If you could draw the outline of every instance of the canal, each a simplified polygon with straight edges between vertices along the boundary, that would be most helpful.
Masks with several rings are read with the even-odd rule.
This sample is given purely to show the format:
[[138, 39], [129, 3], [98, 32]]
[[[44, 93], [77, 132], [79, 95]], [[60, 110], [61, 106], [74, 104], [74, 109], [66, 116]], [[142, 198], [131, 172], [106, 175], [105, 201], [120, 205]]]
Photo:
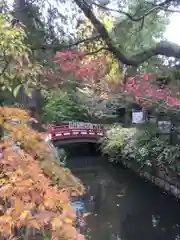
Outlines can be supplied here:
[[[97, 240], [180, 240], [180, 202], [176, 201], [175, 198], [168, 196], [150, 183], [143, 180], [136, 176], [136, 174], [129, 170], [116, 165], [108, 164], [106, 160], [97, 156], [91, 149], [89, 153], [85, 146], [76, 146], [76, 154], [72, 157], [72, 153], [68, 164], [74, 173], [83, 183], [88, 188], [91, 201], [87, 200], [85, 202], [87, 213], [86, 222], [88, 230], [88, 239]], [[83, 161], [88, 164], [83, 167]], [[88, 153], [88, 157], [84, 155]]]

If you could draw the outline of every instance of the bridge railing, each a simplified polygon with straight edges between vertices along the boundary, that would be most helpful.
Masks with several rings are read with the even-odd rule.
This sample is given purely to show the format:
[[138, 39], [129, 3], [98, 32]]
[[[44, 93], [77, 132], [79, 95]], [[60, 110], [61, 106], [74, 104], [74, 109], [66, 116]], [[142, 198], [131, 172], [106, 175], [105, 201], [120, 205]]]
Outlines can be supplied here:
[[51, 125], [49, 128], [49, 132], [51, 140], [57, 140], [75, 138], [97, 138], [97, 139], [102, 137], [104, 134], [104, 132], [103, 125], [99, 124], [86, 123], [82, 122], [70, 122], [66, 123], [62, 123], [57, 125]]

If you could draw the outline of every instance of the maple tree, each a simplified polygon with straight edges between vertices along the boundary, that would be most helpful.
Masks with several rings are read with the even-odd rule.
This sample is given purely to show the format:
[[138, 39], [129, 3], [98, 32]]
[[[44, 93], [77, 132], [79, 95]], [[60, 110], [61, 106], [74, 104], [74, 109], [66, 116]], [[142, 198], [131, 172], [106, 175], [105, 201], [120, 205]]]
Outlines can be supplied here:
[[76, 77], [80, 80], [82, 80], [86, 78], [92, 78], [96, 79], [104, 76], [106, 72], [107, 60], [106, 56], [104, 55], [100, 55], [93, 58], [90, 58], [85, 51], [75, 50], [70, 50], [72, 51], [67, 51], [57, 52], [54, 58], [54, 62], [60, 64], [61, 69], [64, 71], [69, 71], [73, 72]]
[[[38, 141], [45, 135], [35, 131], [28, 126], [30, 119], [28, 112], [16, 108], [0, 107], [1, 136], [0, 147], [1, 151], [0, 168], [0, 227], [0, 235], [1, 239], [11, 239], [14, 237], [19, 237], [25, 239], [31, 239], [33, 232], [29, 230], [32, 228], [39, 231], [40, 237], [43, 234], [48, 233], [51, 239], [85, 239], [82, 235], [77, 232], [73, 225], [75, 217], [75, 213], [70, 206], [69, 201], [70, 192], [75, 195], [83, 193], [84, 189], [79, 180], [74, 177], [71, 172], [58, 165], [52, 158], [49, 147], [46, 142]], [[14, 120], [21, 121], [17, 124], [14, 123]], [[20, 148], [14, 148], [14, 144], [18, 145]], [[21, 231], [26, 229], [25, 233]]]
[[79, 109], [80, 109], [80, 105], [84, 104], [85, 111], [89, 119], [98, 119], [103, 117], [104, 115], [105, 100], [109, 97], [111, 90], [117, 90], [117, 85], [115, 88], [113, 82], [109, 81], [109, 70], [112, 64], [111, 60], [108, 55], [104, 54], [99, 54], [91, 56], [88, 55], [86, 50], [82, 51], [74, 50], [72, 51], [57, 52], [55, 56], [55, 62], [60, 66], [60, 70], [70, 74], [70, 76], [73, 75], [77, 79], [78, 85], [76, 88], [77, 92], [77, 96], [78, 100], [77, 99]]
[[[150, 104], [154, 102], [162, 101], [167, 104], [168, 107], [175, 107], [180, 106], [180, 100], [176, 97], [180, 93], [171, 91], [168, 87], [163, 86], [163, 87], [159, 86], [158, 84], [152, 83], [152, 75], [148, 74], [137, 75], [133, 77], [129, 77], [126, 81], [125, 85], [121, 84], [121, 81], [117, 82], [110, 82], [104, 81], [104, 79], [108, 65], [107, 59], [105, 55], [103, 56], [91, 58], [86, 58], [85, 52], [73, 51], [67, 51], [63, 52], [58, 52], [55, 58], [56, 58], [55, 62], [58, 63], [63, 71], [69, 71], [73, 73], [76, 77], [84, 82], [88, 85], [88, 81], [91, 79], [95, 79], [101, 82], [101, 86], [106, 84], [108, 85], [106, 89], [111, 89], [113, 92], [118, 89], [119, 93], [133, 93], [135, 97], [135, 100], [142, 104]], [[100, 89], [105, 91], [105, 85], [103, 90], [103, 87]]]
[[109, 75], [108, 77], [109, 68], [111, 68], [111, 62], [109, 62], [109, 57], [106, 53], [93, 56], [89, 56], [86, 51], [74, 50], [69, 51], [57, 52], [55, 56], [54, 62], [58, 64], [59, 64], [61, 71], [72, 73], [79, 80], [83, 83], [85, 87], [99, 93], [99, 95], [109, 92], [111, 88], [115, 85], [117, 85], [117, 83], [112, 81], [109, 81]]
[[124, 91], [127, 93], [133, 93], [137, 101], [142, 104], [151, 104], [156, 101], [163, 101], [167, 106], [168, 107], [176, 107], [180, 106], [180, 98], [179, 100], [177, 96], [180, 94], [177, 91], [173, 92], [171, 89], [166, 86], [160, 86], [157, 84], [151, 82], [153, 76], [149, 74], [141, 74], [143, 75], [138, 75], [127, 79], [126, 83], [124, 87]]

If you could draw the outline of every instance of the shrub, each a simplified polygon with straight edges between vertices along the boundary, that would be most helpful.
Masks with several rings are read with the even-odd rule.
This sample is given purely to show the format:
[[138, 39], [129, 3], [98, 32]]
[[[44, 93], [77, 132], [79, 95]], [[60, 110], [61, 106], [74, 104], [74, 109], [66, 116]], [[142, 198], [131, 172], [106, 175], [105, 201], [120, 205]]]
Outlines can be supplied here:
[[102, 141], [101, 147], [104, 154], [109, 154], [110, 156], [110, 160], [113, 161], [118, 161], [118, 158], [122, 157], [124, 158], [131, 157], [135, 156], [133, 154], [133, 148], [135, 147], [133, 138], [136, 132], [136, 129], [134, 128], [124, 128], [120, 126], [122, 125], [115, 125], [110, 129], [108, 130], [106, 135]]
[[155, 167], [163, 167], [163, 169], [171, 169], [179, 174], [180, 170], [180, 149], [179, 145], [171, 145], [169, 142], [169, 136], [165, 135], [157, 134], [159, 132], [156, 124], [151, 123], [146, 121], [145, 123], [138, 125], [137, 128], [123, 128], [120, 126], [113, 126], [107, 133], [102, 142], [102, 152], [109, 155], [111, 161], [121, 161], [122, 158], [129, 161], [139, 163], [142, 167], [146, 166]]

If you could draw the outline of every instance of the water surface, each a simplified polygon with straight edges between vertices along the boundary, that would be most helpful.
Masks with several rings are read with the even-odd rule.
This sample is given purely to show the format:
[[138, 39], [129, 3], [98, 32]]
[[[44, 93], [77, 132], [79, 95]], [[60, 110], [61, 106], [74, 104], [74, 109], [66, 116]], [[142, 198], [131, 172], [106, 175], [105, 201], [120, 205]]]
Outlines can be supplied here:
[[151, 184], [139, 179], [134, 173], [129, 170], [121, 168], [113, 168], [106, 166], [95, 166], [89, 170], [78, 170], [74, 173], [80, 178], [86, 186], [89, 186], [90, 191], [90, 195], [94, 197], [93, 203], [85, 202], [86, 208], [89, 214], [86, 218], [86, 220], [89, 230], [89, 239], [96, 240], [176, 240], [180, 239], [180, 203], [176, 201], [173, 197], [169, 197]]

